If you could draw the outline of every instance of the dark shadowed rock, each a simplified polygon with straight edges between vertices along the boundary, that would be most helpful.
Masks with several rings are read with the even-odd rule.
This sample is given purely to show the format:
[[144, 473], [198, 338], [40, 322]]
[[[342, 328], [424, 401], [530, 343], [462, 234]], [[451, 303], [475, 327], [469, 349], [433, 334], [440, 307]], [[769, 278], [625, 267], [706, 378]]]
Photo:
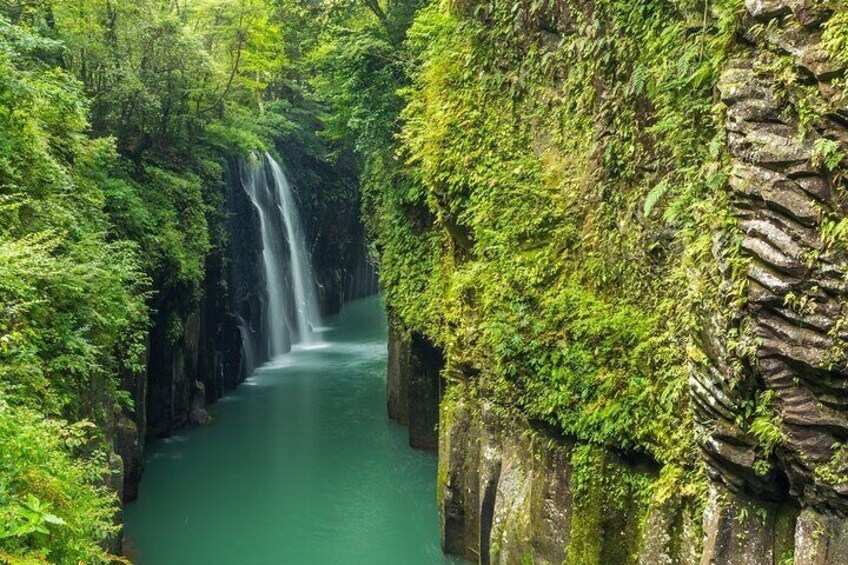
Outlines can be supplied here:
[[438, 433], [439, 405], [442, 390], [441, 373], [444, 363], [443, 353], [425, 337], [417, 333], [412, 333], [409, 343], [410, 350], [409, 363], [409, 381], [407, 386], [409, 431], [409, 442], [413, 448], [436, 449], [438, 442]]
[[388, 334], [387, 398], [388, 416], [402, 425], [409, 425], [409, 391], [411, 355], [409, 337], [404, 331], [399, 322], [389, 315]]

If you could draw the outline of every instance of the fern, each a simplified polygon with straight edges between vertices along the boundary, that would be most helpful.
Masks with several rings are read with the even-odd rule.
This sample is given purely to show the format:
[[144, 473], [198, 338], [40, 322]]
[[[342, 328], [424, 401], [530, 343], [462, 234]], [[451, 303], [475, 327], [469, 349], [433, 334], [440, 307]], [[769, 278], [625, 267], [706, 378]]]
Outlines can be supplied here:
[[638, 63], [634, 68], [631, 76], [629, 85], [631, 95], [639, 95], [643, 94], [650, 74], [650, 69], [644, 65]]
[[666, 195], [671, 185], [666, 177], [651, 190], [646, 197], [644, 204], [644, 214], [646, 217], [650, 215], [652, 211], [663, 197]]

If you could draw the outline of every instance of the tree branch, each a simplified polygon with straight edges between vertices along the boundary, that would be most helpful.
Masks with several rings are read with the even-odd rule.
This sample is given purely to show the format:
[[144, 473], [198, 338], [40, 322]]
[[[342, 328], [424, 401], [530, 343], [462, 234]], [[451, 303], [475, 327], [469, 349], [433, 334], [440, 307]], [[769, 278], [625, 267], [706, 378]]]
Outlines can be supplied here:
[[363, 2], [367, 8], [369, 8], [377, 17], [381, 22], [385, 22], [386, 19], [386, 15], [379, 3], [379, 0], [363, 0]]

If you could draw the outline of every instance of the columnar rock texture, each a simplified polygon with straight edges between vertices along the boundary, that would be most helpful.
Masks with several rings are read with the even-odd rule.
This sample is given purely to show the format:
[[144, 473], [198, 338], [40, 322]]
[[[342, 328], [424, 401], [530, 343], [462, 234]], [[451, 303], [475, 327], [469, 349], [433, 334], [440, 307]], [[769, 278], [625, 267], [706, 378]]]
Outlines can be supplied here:
[[411, 362], [409, 337], [395, 317], [389, 314], [388, 339], [387, 397], [387, 408], [389, 417], [404, 426], [409, 426], [409, 393], [408, 389], [410, 377]]
[[[845, 361], [843, 323], [848, 263], [844, 254], [825, 244], [827, 225], [846, 215], [842, 196], [845, 185], [818, 161], [827, 139], [844, 151], [848, 137], [848, 107], [837, 99], [834, 81], [845, 73], [820, 47], [823, 26], [833, 16], [823, 3], [801, 0], [748, 0], [740, 45], [725, 66], [717, 90], [726, 110], [727, 147], [730, 157], [730, 205], [738, 224], [730, 235], [716, 236], [714, 248], [727, 298], [722, 312], [707, 312], [697, 339], [709, 362], [694, 366], [691, 381], [698, 436], [712, 486], [705, 521], [707, 540], [702, 563], [763, 564], [791, 562], [794, 529], [794, 563], [836, 564], [846, 562], [843, 516], [848, 512], [848, 470], [842, 446], [848, 436], [848, 368]], [[824, 110], [808, 119], [811, 99]], [[756, 524], [745, 525], [753, 514], [761, 516]]]
[[115, 450], [123, 460], [123, 500], [136, 499], [143, 468], [144, 442], [166, 436], [188, 424], [205, 424], [212, 420], [205, 408], [242, 382], [250, 373], [258, 360], [254, 340], [261, 324], [261, 281], [254, 275], [258, 270], [261, 252], [256, 212], [241, 186], [237, 162], [230, 161], [221, 190], [229, 215], [219, 226], [227, 231], [227, 238], [207, 258], [201, 299], [186, 292], [159, 297], [148, 344], [148, 358], [143, 370], [127, 371], [122, 377], [122, 387], [133, 398], [134, 410], [125, 409], [115, 423]]
[[[247, 375], [242, 352], [242, 340], [223, 285], [227, 278], [225, 262], [213, 255], [207, 262], [206, 294], [200, 302], [188, 307], [185, 314], [180, 306], [164, 303], [151, 332], [148, 363], [144, 370], [129, 373], [122, 378], [123, 387], [133, 398], [134, 410], [127, 410], [118, 418], [115, 437], [115, 449], [124, 461], [123, 500], [133, 500], [137, 495], [137, 490], [143, 467], [142, 456], [146, 439], [161, 438], [190, 423], [208, 423], [210, 419], [205, 407], [242, 382]], [[177, 319], [183, 335], [171, 336], [168, 331]]]
[[[224, 277], [216, 281], [218, 285], [213, 291], [216, 295], [223, 294], [227, 309], [235, 319], [235, 331], [240, 333], [235, 341], [245, 347], [242, 355], [228, 358], [230, 362], [239, 361], [236, 382], [227, 383], [233, 386], [248, 376], [259, 362], [268, 357], [267, 344], [262, 343], [260, 336], [263, 326], [263, 301], [265, 281], [260, 278], [262, 272], [261, 263], [262, 245], [257, 211], [245, 192], [242, 182], [242, 170], [239, 160], [230, 160], [226, 170], [226, 187], [228, 248], [225, 252], [227, 268]], [[225, 280], [226, 294], [220, 286]]]
[[464, 384], [454, 385], [441, 408], [439, 455], [438, 492], [443, 549], [449, 553], [463, 556], [475, 563], [505, 565], [526, 563], [559, 565], [626, 564], [680, 564], [697, 562], [701, 530], [692, 503], [680, 497], [664, 500], [646, 498], [647, 485], [657, 480], [658, 467], [650, 462], [629, 460], [608, 450], [576, 444], [532, 427], [528, 422], [474, 395]]
[[143, 468], [142, 456], [144, 448], [147, 417], [146, 406], [147, 387], [146, 362], [142, 368], [134, 370], [124, 368], [121, 377], [121, 388], [129, 393], [133, 400], [134, 410], [125, 409], [117, 416], [113, 435], [114, 439], [114, 450], [123, 459], [123, 472], [122, 483], [120, 492], [122, 500], [134, 500], [137, 495], [137, 485], [140, 480]]
[[390, 315], [388, 347], [387, 394], [388, 417], [409, 428], [409, 444], [415, 448], [436, 450], [438, 443], [438, 435], [439, 405], [443, 388], [441, 373], [444, 365], [444, 357], [442, 351], [420, 334], [414, 332], [410, 333], [395, 317]]

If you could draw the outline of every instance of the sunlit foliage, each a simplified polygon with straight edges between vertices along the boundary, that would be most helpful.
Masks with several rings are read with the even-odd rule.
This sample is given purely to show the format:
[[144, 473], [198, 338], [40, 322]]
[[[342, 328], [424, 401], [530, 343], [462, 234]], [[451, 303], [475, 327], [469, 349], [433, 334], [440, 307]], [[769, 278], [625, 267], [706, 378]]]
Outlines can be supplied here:
[[[104, 547], [113, 534], [114, 495], [104, 488], [111, 445], [108, 429], [117, 412], [139, 410], [119, 387], [120, 375], [142, 370], [149, 331], [161, 332], [172, 342], [181, 339], [181, 318], [200, 301], [208, 254], [223, 247], [225, 238], [221, 189], [224, 159], [296, 139], [308, 146], [296, 150], [322, 167], [329, 151], [314, 134], [321, 126], [317, 107], [298, 91], [295, 41], [312, 12], [298, 1], [281, 4], [257, 0], [97, 0], [23, 1], [0, 2], [0, 562], [108, 563]], [[349, 191], [337, 195], [328, 186], [326, 199], [340, 209], [356, 196]], [[152, 314], [166, 321], [165, 327], [151, 327]]]

